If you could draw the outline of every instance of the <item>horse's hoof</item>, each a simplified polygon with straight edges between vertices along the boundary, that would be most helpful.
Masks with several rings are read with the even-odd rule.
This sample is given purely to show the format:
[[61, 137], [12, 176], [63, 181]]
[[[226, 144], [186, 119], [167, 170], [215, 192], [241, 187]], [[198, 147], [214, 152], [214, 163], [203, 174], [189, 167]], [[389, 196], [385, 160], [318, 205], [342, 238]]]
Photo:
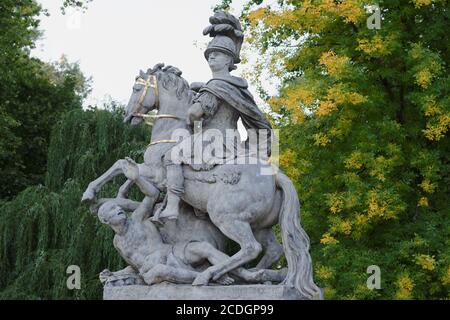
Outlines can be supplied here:
[[92, 189], [88, 188], [83, 194], [81, 201], [83, 203], [90, 203], [95, 201], [95, 193]]
[[192, 284], [194, 286], [207, 286], [209, 283], [209, 279], [210, 281], [211, 275], [208, 273], [205, 274], [204, 272], [202, 273], [196, 277]]

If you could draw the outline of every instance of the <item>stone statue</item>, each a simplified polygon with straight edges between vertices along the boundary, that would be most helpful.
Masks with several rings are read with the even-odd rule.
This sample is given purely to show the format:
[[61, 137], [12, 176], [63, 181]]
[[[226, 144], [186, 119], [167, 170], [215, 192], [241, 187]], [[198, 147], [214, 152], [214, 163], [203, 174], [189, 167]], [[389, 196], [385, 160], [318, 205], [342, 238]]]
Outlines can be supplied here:
[[[130, 267], [117, 272], [104, 271], [101, 275], [102, 282], [122, 285], [139, 284], [153, 285], [162, 282], [204, 287], [213, 284], [228, 285], [232, 289], [244, 284], [277, 283], [286, 288], [291, 288], [303, 299], [322, 298], [321, 290], [313, 282], [311, 259], [309, 253], [309, 239], [299, 222], [300, 205], [294, 185], [285, 174], [273, 167], [269, 161], [272, 133], [271, 126], [257, 106], [244, 79], [229, 75], [240, 61], [239, 56], [243, 35], [239, 21], [228, 13], [216, 12], [204, 32], [213, 38], [204, 53], [212, 72], [212, 79], [205, 83], [195, 83], [190, 86], [181, 76], [181, 71], [175, 67], [159, 64], [138, 76], [123, 121], [136, 125], [144, 121], [153, 121], [151, 140], [144, 156], [144, 163], [138, 165], [130, 158], [118, 160], [107, 172], [89, 184], [82, 201], [91, 203], [92, 210], [102, 222], [109, 225], [116, 233], [114, 245]], [[95, 196], [103, 185], [119, 174], [125, 174], [127, 181], [120, 189], [116, 198], [97, 200]], [[251, 151], [249, 139], [241, 144], [237, 130], [237, 122], [240, 117], [250, 136], [256, 137], [256, 153]], [[127, 191], [135, 183], [146, 197], [140, 204], [127, 198]], [[223, 251], [226, 238], [236, 242], [240, 249], [230, 256]], [[284, 253], [288, 264], [287, 270], [269, 270]], [[272, 229], [279, 222], [283, 246], [278, 242]], [[243, 268], [249, 263], [257, 263], [251, 271]], [[166, 193], [163, 202], [160, 197], [161, 193]], [[133, 211], [129, 218], [125, 211]], [[261, 260], [254, 261], [262, 254]], [[274, 291], [279, 286], [272, 285]]]
[[[165, 281], [169, 281], [177, 283], [191, 283], [200, 273], [193, 268], [208, 262], [212, 265], [217, 264], [229, 258], [226, 254], [216, 248], [216, 243], [206, 240], [210, 237], [206, 234], [212, 229], [206, 228], [197, 228], [196, 233], [189, 233], [189, 239], [180, 239], [172, 243], [168, 241], [164, 242], [161, 233], [149, 219], [145, 219], [146, 213], [139, 206], [129, 218], [117, 201], [111, 200], [101, 205], [98, 212], [98, 216], [102, 223], [109, 225], [115, 231], [114, 246], [129, 265], [126, 269], [127, 276], [136, 279], [137, 284], [142, 277], [143, 282], [149, 285]], [[248, 283], [259, 283], [269, 281], [282, 281], [286, 275], [285, 270], [276, 271], [260, 269], [252, 272], [239, 267], [231, 273]], [[225, 275], [216, 282], [226, 285], [234, 283], [234, 279]], [[188, 229], [193, 220], [186, 217], [183, 228]], [[182, 231], [177, 226], [170, 235], [175, 236]], [[109, 275], [125, 274], [124, 270]], [[102, 274], [103, 277], [109, 270], [105, 270]]]

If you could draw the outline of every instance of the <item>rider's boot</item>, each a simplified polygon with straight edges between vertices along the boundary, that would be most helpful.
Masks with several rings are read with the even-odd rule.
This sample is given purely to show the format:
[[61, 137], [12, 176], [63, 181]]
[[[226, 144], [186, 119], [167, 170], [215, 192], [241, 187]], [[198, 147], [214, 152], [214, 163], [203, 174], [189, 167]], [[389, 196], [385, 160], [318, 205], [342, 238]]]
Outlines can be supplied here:
[[161, 219], [167, 219], [172, 220], [177, 218], [179, 214], [179, 207], [180, 199], [184, 192], [184, 179], [182, 166], [177, 164], [171, 164], [166, 166], [167, 174], [167, 204], [165, 208], [158, 217]]

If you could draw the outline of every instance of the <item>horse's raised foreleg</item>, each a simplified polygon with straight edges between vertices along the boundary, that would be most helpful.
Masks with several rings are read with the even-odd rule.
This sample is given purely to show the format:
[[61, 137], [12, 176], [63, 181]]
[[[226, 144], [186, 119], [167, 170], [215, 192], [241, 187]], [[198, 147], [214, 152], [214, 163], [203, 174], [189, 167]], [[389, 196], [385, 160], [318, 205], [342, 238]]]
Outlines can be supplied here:
[[99, 177], [93, 181], [89, 183], [88, 187], [83, 194], [82, 198], [82, 202], [94, 202], [96, 193], [101, 189], [101, 187], [111, 180], [116, 176], [123, 173], [123, 169], [127, 167], [129, 162], [124, 159], [120, 159], [114, 163], [114, 165], [103, 174]]
[[262, 250], [262, 246], [258, 243], [253, 234], [253, 232], [248, 222], [237, 220], [227, 220], [227, 214], [221, 215], [211, 215], [211, 219], [215, 216], [220, 216], [219, 221], [212, 221], [222, 232], [226, 236], [239, 244], [241, 248], [239, 252], [222, 262], [207, 269], [197, 276], [192, 285], [207, 285], [211, 279], [216, 280], [223, 276], [226, 273], [240, 266], [257, 258]]

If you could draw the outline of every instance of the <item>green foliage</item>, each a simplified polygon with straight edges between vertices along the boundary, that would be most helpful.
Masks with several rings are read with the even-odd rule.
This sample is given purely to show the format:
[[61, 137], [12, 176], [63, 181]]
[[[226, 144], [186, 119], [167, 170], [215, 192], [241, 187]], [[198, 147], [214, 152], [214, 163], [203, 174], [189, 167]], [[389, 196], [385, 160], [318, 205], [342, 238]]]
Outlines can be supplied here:
[[[105, 268], [116, 270], [125, 265], [112, 245], [112, 231], [99, 223], [97, 219], [90, 214], [88, 208], [80, 203], [81, 196], [88, 183], [106, 170], [118, 159], [128, 156], [142, 162], [143, 151], [150, 138], [150, 130], [146, 127], [133, 127], [122, 124], [121, 111], [110, 112], [102, 110], [93, 110], [87, 111], [75, 110], [65, 115], [57, 124], [52, 133], [52, 141], [49, 148], [49, 163], [46, 181], [46, 185], [30, 187], [18, 195], [14, 200], [7, 202], [0, 202], [0, 299], [96, 299], [101, 298], [102, 289], [97, 275]], [[81, 290], [68, 290], [66, 286], [67, 275], [66, 268], [71, 265], [80, 265], [82, 282]], [[125, 180], [121, 177], [106, 185], [100, 196], [114, 196], [119, 186]], [[135, 189], [132, 197], [137, 197], [139, 193]]]
[[[448, 131], [450, 127], [449, 73], [450, 53], [447, 28], [450, 15], [448, 1], [379, 1], [382, 12], [381, 29], [368, 29], [365, 22], [369, 15], [363, 7], [371, 1], [303, 1], [291, 0], [269, 6], [260, 1], [249, 1], [245, 9], [246, 21], [252, 49], [259, 51], [260, 60], [254, 69], [255, 79], [264, 79], [263, 74], [278, 76], [281, 82], [279, 95], [266, 99], [269, 104], [281, 117], [273, 120], [281, 129], [282, 154], [280, 160], [283, 168], [296, 183], [303, 206], [303, 222], [311, 238], [316, 277], [325, 288], [327, 297], [341, 299], [430, 299], [444, 299], [449, 297], [450, 273], [449, 235], [450, 231], [449, 186], [450, 172]], [[382, 290], [368, 290], [366, 286], [366, 268], [371, 265], [381, 266]], [[264, 92], [264, 82], [257, 83]]]
[[0, 179], [0, 198], [10, 198], [26, 187], [33, 184], [42, 183], [46, 167], [46, 159], [51, 129], [55, 121], [66, 111], [81, 108], [82, 100], [89, 90], [89, 81], [84, 77], [76, 64], [71, 64], [63, 57], [59, 63], [47, 64], [30, 57], [29, 53], [39, 33], [37, 28], [39, 24], [38, 16], [42, 9], [35, 1], [27, 0], [12, 1], [5, 0], [0, 3], [0, 53], [0, 114], [2, 118], [0, 122], [0, 129], [2, 133], [0, 140], [0, 165], [2, 172]]
[[230, 9], [230, 5], [232, 2], [232, 0], [222, 0], [221, 2], [214, 7], [214, 11], [228, 11]]
[[64, 0], [61, 8], [62, 12], [65, 13], [66, 8], [70, 7], [75, 8], [82, 9], [80, 10], [85, 10], [88, 8], [88, 4], [94, 0]]

